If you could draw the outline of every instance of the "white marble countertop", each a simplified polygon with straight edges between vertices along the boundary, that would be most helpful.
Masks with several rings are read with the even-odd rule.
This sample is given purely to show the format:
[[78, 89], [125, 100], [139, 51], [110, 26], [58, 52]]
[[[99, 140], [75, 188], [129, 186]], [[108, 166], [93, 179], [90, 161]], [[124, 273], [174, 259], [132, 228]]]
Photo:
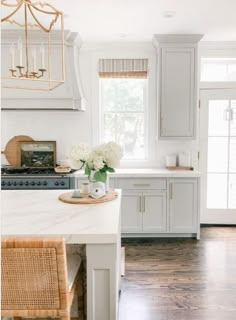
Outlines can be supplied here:
[[[178, 178], [184, 177], [188, 178], [187, 177], [191, 178], [196, 177], [200, 177], [201, 173], [198, 171], [192, 170], [194, 171], [188, 170], [176, 170], [176, 171], [163, 168], [159, 169], [151, 168], [144, 168], [140, 169], [116, 169], [116, 172], [114, 173], [109, 174], [110, 177], [119, 178], [139, 178], [144, 177], [142, 178], [149, 177], [147, 178], [164, 177], [169, 178], [180, 177]], [[76, 177], [85, 177], [84, 174], [84, 170], [81, 170], [74, 173], [75, 178]]]
[[58, 200], [58, 196], [68, 191], [66, 190], [5, 190], [1, 191], [2, 209], [2, 220], [1, 231], [3, 236], [35, 236], [39, 235], [48, 236], [62, 236], [66, 238], [67, 243], [116, 243], [119, 238], [120, 230], [120, 218], [121, 190], [117, 190], [119, 194], [117, 199], [106, 203], [85, 205], [75, 204], [67, 204]]

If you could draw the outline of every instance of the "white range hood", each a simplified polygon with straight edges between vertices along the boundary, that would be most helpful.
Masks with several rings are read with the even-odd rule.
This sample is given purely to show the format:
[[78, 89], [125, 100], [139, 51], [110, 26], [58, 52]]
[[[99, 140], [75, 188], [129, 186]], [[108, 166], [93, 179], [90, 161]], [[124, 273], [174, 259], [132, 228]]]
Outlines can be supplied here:
[[[78, 34], [74, 32], [65, 31], [65, 82], [58, 87], [51, 91], [30, 90], [2, 88], [2, 110], [52, 110], [85, 111], [86, 107], [86, 102], [83, 97], [79, 69], [79, 52], [82, 42]], [[19, 37], [19, 34], [17, 30], [1, 30], [2, 41], [1, 45], [2, 65], [2, 74], [8, 72], [10, 64], [10, 59], [9, 54], [12, 43], [16, 43]], [[52, 38], [53, 58], [56, 62], [57, 56], [56, 51], [58, 44], [58, 40], [60, 36], [59, 32], [55, 31]], [[35, 46], [40, 46], [40, 40], [35, 32], [34, 36]]]

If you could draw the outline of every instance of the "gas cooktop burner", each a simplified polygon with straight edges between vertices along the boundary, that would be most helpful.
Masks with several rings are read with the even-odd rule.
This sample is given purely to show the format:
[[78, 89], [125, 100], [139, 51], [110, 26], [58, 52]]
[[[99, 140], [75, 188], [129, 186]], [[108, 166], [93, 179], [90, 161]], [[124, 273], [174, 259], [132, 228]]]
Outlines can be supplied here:
[[[1, 174], [4, 175], [59, 175], [57, 176], [61, 175], [59, 172], [59, 174], [55, 172], [54, 168], [41, 168], [23, 167], [13, 167], [9, 166], [8, 168], [7, 166], [1, 168]], [[72, 170], [71, 172], [75, 171], [76, 170]]]

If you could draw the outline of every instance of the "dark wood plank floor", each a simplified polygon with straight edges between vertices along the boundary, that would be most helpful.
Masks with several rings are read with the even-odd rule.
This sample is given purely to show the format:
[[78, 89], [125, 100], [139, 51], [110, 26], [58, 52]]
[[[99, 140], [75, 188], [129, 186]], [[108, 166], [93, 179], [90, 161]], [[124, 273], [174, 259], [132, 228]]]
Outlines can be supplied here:
[[236, 227], [203, 227], [201, 231], [201, 240], [188, 239], [180, 240], [148, 240], [143, 242], [128, 240], [122, 241], [126, 249], [126, 275], [123, 281], [120, 302], [119, 320], [236, 320]]

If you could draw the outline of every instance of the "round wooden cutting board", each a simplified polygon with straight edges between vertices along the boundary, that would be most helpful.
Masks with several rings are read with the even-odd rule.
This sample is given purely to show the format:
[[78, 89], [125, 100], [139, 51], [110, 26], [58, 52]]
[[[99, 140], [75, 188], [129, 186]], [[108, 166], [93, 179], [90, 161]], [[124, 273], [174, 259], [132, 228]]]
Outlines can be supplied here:
[[20, 156], [19, 151], [20, 153], [18, 141], [19, 142], [28, 141], [34, 141], [31, 137], [22, 135], [18, 135], [20, 136], [15, 136], [10, 140], [8, 142], [6, 146], [4, 151], [0, 152], [6, 155], [5, 156], [10, 165], [15, 166], [20, 166]]
[[102, 197], [103, 198], [94, 199], [88, 196], [83, 198], [72, 198], [72, 196], [73, 192], [68, 192], [63, 194], [58, 197], [58, 199], [66, 203], [73, 204], [95, 204], [102, 203], [114, 200], [115, 199], [118, 197], [118, 193], [111, 190], [106, 193], [106, 196]]

